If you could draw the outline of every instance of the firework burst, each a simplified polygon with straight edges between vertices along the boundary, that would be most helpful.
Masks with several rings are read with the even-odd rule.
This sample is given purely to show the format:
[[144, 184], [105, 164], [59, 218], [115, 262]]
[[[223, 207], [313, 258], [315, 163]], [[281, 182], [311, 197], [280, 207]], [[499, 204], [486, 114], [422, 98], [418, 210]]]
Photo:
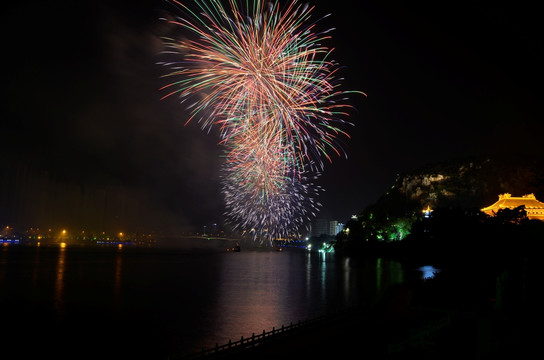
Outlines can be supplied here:
[[234, 0], [228, 0], [229, 7], [224, 7], [219, 0], [194, 1], [194, 10], [177, 1], [173, 1], [182, 16], [167, 21], [190, 34], [185, 38], [173, 37], [163, 39], [168, 52], [176, 61], [165, 63], [171, 70], [164, 78], [173, 79], [160, 90], [166, 93], [163, 98], [176, 96], [189, 103], [190, 115], [188, 122], [195, 120], [205, 129], [218, 127], [225, 152], [223, 186], [228, 218], [242, 230], [254, 229], [258, 233], [265, 233], [280, 236], [299, 229], [304, 219], [309, 219], [307, 206], [315, 209], [313, 185], [309, 180], [324, 169], [324, 159], [331, 161], [330, 153], [345, 154], [337, 138], [350, 136], [339, 128], [344, 125], [351, 107], [345, 100], [348, 92], [340, 90], [337, 77], [338, 65], [330, 59], [331, 50], [320, 44], [329, 37], [328, 31], [315, 33], [316, 22], [312, 20], [312, 8], [293, 1], [281, 9], [278, 2], [246, 1], [244, 9]]

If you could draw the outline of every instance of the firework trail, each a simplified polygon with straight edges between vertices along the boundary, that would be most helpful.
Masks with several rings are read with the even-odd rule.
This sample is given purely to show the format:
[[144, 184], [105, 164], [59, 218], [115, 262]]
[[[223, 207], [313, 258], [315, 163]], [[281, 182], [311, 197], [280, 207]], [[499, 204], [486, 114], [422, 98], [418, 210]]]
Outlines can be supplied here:
[[164, 77], [173, 80], [162, 88], [166, 98], [174, 95], [189, 103], [190, 117], [187, 123], [195, 119], [203, 129], [218, 128], [225, 151], [223, 186], [228, 218], [242, 230], [253, 229], [256, 233], [280, 236], [299, 229], [304, 218], [311, 219], [307, 214], [317, 209], [311, 180], [324, 168], [324, 159], [331, 161], [330, 153], [345, 154], [338, 140], [338, 136], [349, 137], [341, 128], [352, 107], [346, 103], [346, 95], [353, 92], [340, 91], [337, 77], [338, 65], [330, 59], [331, 50], [319, 43], [329, 38], [328, 31], [316, 33], [311, 14], [313, 8], [300, 5], [294, 0], [281, 9], [278, 2], [246, 1], [243, 10], [235, 0], [229, 0], [227, 9], [219, 0], [195, 1], [195, 10], [177, 1], [172, 1], [183, 16], [166, 21], [189, 34], [185, 37], [164, 38], [164, 44], [176, 61], [165, 63], [172, 71]]

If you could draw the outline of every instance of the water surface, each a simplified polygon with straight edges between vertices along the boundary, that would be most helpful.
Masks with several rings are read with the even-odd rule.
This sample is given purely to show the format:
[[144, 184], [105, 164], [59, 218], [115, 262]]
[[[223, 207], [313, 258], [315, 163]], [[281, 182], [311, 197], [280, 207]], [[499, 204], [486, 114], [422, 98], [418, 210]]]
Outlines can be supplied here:
[[181, 354], [220, 344], [294, 322], [302, 321], [346, 308], [371, 303], [390, 285], [404, 281], [408, 273], [398, 261], [384, 259], [360, 260], [337, 258], [333, 255], [299, 250], [226, 252], [123, 248], [74, 248], [5, 246], [0, 251], [0, 298], [2, 326], [9, 341], [7, 348], [16, 349], [13, 358], [26, 358], [32, 355], [64, 357], [143, 358], [163, 359], [173, 354]]

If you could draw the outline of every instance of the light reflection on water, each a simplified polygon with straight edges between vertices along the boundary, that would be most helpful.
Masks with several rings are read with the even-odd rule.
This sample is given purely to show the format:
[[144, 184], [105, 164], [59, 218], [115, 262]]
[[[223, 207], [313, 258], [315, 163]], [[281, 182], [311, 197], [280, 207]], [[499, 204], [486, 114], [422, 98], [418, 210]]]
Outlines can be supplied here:
[[437, 268], [432, 265], [426, 265], [418, 268], [418, 269], [421, 273], [421, 278], [424, 280], [428, 280], [434, 278], [436, 274], [440, 272], [440, 269]]
[[56, 311], [58, 316], [62, 316], [64, 308], [64, 281], [65, 269], [66, 251], [66, 247], [60, 247], [57, 261], [56, 272], [54, 296], [54, 302]]
[[114, 287], [113, 289], [115, 305], [121, 305], [122, 283], [122, 276], [123, 270], [122, 272], [123, 258], [122, 247], [118, 247], [117, 254], [115, 260], [115, 266]]
[[[0, 261], [0, 308], [6, 309], [15, 306], [29, 310], [22, 321], [19, 315], [9, 313], [3, 320], [5, 325], [24, 333], [38, 324], [48, 330], [41, 333], [43, 354], [54, 351], [51, 347], [57, 337], [57, 333], [99, 353], [112, 344], [123, 343], [123, 348], [116, 349], [126, 357], [150, 354], [163, 355], [196, 351], [203, 347], [210, 347], [257, 333], [312, 318], [347, 307], [371, 303], [391, 285], [404, 281], [404, 269], [399, 262], [387, 259], [357, 260], [349, 258], [337, 258], [332, 254], [299, 250], [271, 251], [213, 252], [195, 255], [189, 252], [147, 251], [132, 251], [128, 248], [99, 250], [73, 249], [72, 248], [2, 249]], [[90, 343], [91, 339], [101, 338], [101, 343]], [[145, 343], [137, 340], [146, 337]]]
[[213, 305], [214, 311], [209, 326], [215, 330], [200, 341], [209, 347], [245, 337], [271, 330], [273, 326], [277, 328], [339, 310], [363, 304], [372, 304], [390, 285], [404, 282], [404, 269], [398, 261], [386, 259], [356, 260], [348, 258], [338, 259], [332, 254], [317, 252], [285, 251], [281, 253], [275, 252], [239, 252], [221, 258], [220, 263], [221, 280], [217, 297], [217, 303]]

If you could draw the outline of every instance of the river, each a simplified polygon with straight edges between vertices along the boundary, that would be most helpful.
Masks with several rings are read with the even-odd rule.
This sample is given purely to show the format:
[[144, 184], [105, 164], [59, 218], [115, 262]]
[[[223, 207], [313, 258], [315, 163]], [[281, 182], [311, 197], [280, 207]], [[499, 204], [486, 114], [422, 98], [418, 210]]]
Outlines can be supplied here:
[[373, 303], [389, 285], [402, 282], [409, 276], [425, 276], [416, 269], [407, 269], [398, 261], [383, 259], [355, 260], [318, 252], [290, 249], [281, 252], [261, 250], [234, 252], [170, 249], [50, 247], [3, 246], [0, 250], [0, 309], [2, 329], [2, 358], [29, 358], [33, 356], [59, 358], [83, 358], [162, 359], [214, 346], [277, 327], [316, 317], [354, 306]]

